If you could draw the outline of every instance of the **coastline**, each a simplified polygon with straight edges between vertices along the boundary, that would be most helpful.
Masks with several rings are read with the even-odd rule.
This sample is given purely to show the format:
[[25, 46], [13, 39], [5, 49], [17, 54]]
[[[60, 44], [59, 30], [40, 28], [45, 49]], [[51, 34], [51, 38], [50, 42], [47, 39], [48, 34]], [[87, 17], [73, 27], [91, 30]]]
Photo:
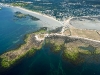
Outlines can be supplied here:
[[46, 17], [56, 21], [62, 24], [62, 23], [54, 18], [41, 13], [30, 10], [20, 7], [16, 6], [16, 8], [23, 10], [27, 12], [31, 12], [31, 13], [35, 14]]
[[[21, 59], [27, 55], [27, 54], [30, 55], [34, 54], [36, 51], [41, 49], [42, 48], [43, 40], [37, 40], [35, 36], [36, 34], [37, 36], [37, 32], [41, 33], [41, 30], [43, 30], [43, 28], [42, 28], [37, 31], [29, 34], [26, 34], [24, 39], [24, 43], [20, 45], [17, 49], [13, 50], [10, 50], [6, 52], [1, 55], [0, 56], [0, 69], [7, 69], [11, 67], [15, 64]], [[46, 33], [46, 29], [44, 29], [44, 30]]]
[[[88, 45], [92, 45], [91, 44], [91, 42], [94, 43], [98, 43], [96, 44], [100, 43], [100, 40], [99, 42], [95, 40], [82, 37], [67, 36], [63, 34], [63, 32], [66, 30], [62, 29], [61, 33], [62, 31], [62, 34], [57, 33], [53, 34], [43, 34], [43, 38], [39, 38], [40, 35], [41, 37], [40, 33], [41, 35], [41, 29], [40, 32], [38, 30], [38, 34], [37, 32], [35, 36], [34, 34], [36, 33], [31, 33], [28, 37], [28, 41], [27, 38], [24, 40], [26, 43], [21, 45], [22, 46], [17, 49], [18, 50], [10, 51], [9, 51], [1, 55], [0, 58], [4, 59], [0, 61], [2, 62], [0, 63], [4, 64], [2, 65], [4, 68], [8, 68], [15, 63], [16, 63], [16, 61], [23, 57], [25, 55], [30, 51], [31, 53], [31, 49], [34, 54], [35, 50], [39, 50], [42, 46], [43, 42], [44, 42], [45, 38], [49, 38], [51, 37], [50, 41], [51, 41], [52, 48], [50, 49], [57, 51], [58, 51], [64, 48], [64, 44], [66, 48], [68, 46], [66, 46], [64, 41], [68, 41], [65, 43], [69, 44], [68, 48], [65, 49], [65, 55], [64, 57], [68, 58], [70, 62], [70, 60], [74, 61], [72, 60], [76, 61], [78, 57], [78, 52], [80, 52], [87, 55], [89, 54], [89, 55], [91, 54], [92, 56], [92, 52], [88, 51], [77, 50], [80, 48], [71, 47], [74, 46], [73, 44], [77, 43], [77, 41], [79, 45], [80, 44], [82, 43], [82, 47], [86, 46], [85, 47], [87, 48]], [[22, 8], [18, 7], [13, 7], [16, 8], [29, 12], [42, 16], [42, 14], [35, 12]], [[70, 25], [69, 23], [71, 19], [72, 18], [68, 19], [65, 23], [65, 27], [66, 25], [67, 23], [69, 27]], [[58, 21], [53, 18], [49, 17], [45, 15], [44, 16], [46, 17], [56, 21], [58, 22], [60, 21]], [[100, 51], [99, 50], [95, 50], [98, 51], [95, 53], [100, 54]], [[52, 38], [54, 39], [52, 44]], [[72, 48], [73, 52], [70, 51]], [[73, 45], [72, 46], [70, 45], [71, 43]], [[79, 47], [80, 47], [80, 45], [76, 46]], [[83, 43], [86, 43], [84, 44], [83, 46]], [[19, 53], [23, 52], [22, 53], [22, 54]], [[15, 54], [18, 53], [18, 55]], [[12, 57], [13, 55], [14, 57], [14, 58]], [[82, 41], [84, 42], [80, 42], [81, 41]], [[73, 51], [75, 50], [76, 52]], [[85, 44], [87, 44], [87, 45], [85, 45]], [[66, 39], [67, 38], [69, 39]], [[73, 42], [74, 40], [74, 43]]]
[[[27, 38], [24, 39], [24, 41], [25, 43], [21, 44], [17, 49], [14, 50], [10, 50], [6, 52], [1, 55], [0, 56], [1, 61], [0, 61], [0, 67], [7, 68], [11, 67], [11, 65], [14, 65], [19, 60], [24, 57], [23, 56], [25, 56], [28, 52], [31, 51], [31, 48], [32, 50], [39, 50], [42, 46], [41, 46], [42, 45], [42, 41], [41, 40], [35, 40], [36, 37], [33, 35], [34, 33], [29, 34], [30, 35], [26, 34], [26, 35], [28, 35]], [[20, 7], [13, 7], [13, 6], [10, 6], [10, 7], [9, 6], [5, 6], [14, 9], [14, 8], [17, 8], [28, 12], [30, 12], [34, 14], [35, 14], [46, 17], [46, 20], [48, 18], [51, 19], [61, 24], [63, 24], [58, 21], [55, 19], [45, 15], [42, 15], [43, 14], [37, 13], [37, 12], [34, 12], [30, 10], [28, 10]], [[39, 42], [39, 45], [37, 47], [35, 45], [32, 46], [31, 45], [27, 46], [28, 45], [28, 43], [31, 43], [32, 40], [30, 40], [31, 38], [34, 37], [34, 41], [37, 41], [33, 43], [36, 44], [37, 42]], [[28, 37], [32, 35], [32, 37]], [[27, 38], [29, 39], [29, 41], [27, 40]], [[25, 49], [26, 51], [23, 51]], [[32, 49], [34, 47], [34, 49]], [[41, 39], [44, 40], [44, 39]], [[40, 45], [41, 44], [41, 45]], [[23, 52], [22, 51], [23, 51]], [[22, 53], [22, 54], [21, 54]], [[17, 55], [16, 55], [17, 54]]]
[[42, 26], [40, 27], [47, 27], [51, 29], [54, 29], [58, 27], [64, 26], [63, 23], [63, 22], [57, 20], [51, 16], [45, 15], [47, 14], [41, 14], [43, 13], [33, 11], [19, 6], [13, 6], [9, 4], [2, 4], [2, 6], [6, 7], [11, 8], [13, 12], [19, 11], [25, 14], [27, 14], [31, 15], [40, 19], [41, 20], [37, 22]]
[[[78, 58], [78, 54], [81, 53], [85, 55], [89, 56], [95, 53], [96, 54], [100, 54], [99, 48], [100, 46], [100, 40], [98, 43], [98, 41], [86, 38], [77, 37], [71, 36], [67, 36], [63, 34], [59, 33], [54, 33], [48, 34], [47, 32], [47, 28], [41, 28], [41, 29], [28, 35], [27, 36], [24, 41], [27, 43], [21, 45], [18, 49], [9, 51], [1, 55], [0, 58], [2, 59], [1, 62], [1, 66], [4, 68], [8, 68], [15, 64], [16, 62], [22, 58], [29, 52], [29, 54], [33, 53], [34, 54], [36, 50], [40, 50], [42, 47], [42, 45], [45, 39], [45, 45], [50, 45], [50, 49], [54, 52], [58, 52], [62, 50], [64, 50], [63, 55], [66, 60], [66, 58], [71, 62], [76, 63], [77, 60], [81, 60], [79, 59]], [[80, 47], [87, 48], [88, 46], [96, 50], [94, 51], [93, 49], [93, 52], [87, 49], [88, 50], [85, 50], [78, 47]], [[84, 62], [85, 60], [87, 58], [84, 58]]]
[[[47, 24], [47, 26], [44, 26], [44, 27], [47, 27], [51, 25], [51, 27], [57, 28], [57, 25], [54, 23], [54, 21], [57, 22], [60, 24], [60, 26], [65, 26], [65, 24], [67, 24], [67, 26], [74, 27], [74, 28], [79, 28], [79, 29], [90, 29], [91, 30], [91, 28], [87, 28], [88, 26], [87, 27], [82, 27], [81, 25], [78, 25], [78, 26], [77, 25], [76, 26], [74, 24], [79, 24], [74, 22], [73, 20], [74, 18], [79, 18], [79, 17], [72, 17], [65, 20], [65, 21], [62, 21], [62, 22], [57, 20], [53, 17], [52, 16], [48, 16], [48, 15], [44, 14], [41, 13], [41, 12], [36, 12], [19, 6], [12, 6], [12, 5], [8, 5], [8, 4], [2, 4], [5, 5], [6, 7], [9, 7], [13, 9], [15, 9], [15, 10], [18, 9], [24, 11], [26, 13], [26, 12], [41, 19], [40, 20], [44, 22], [44, 24]], [[83, 16], [81, 18], [83, 17], [84, 18], [85, 17], [85, 18], [92, 18], [92, 17], [97, 17], [97, 16]], [[52, 24], [52, 21], [49, 22], [46, 22], [47, 21], [47, 19], [51, 19], [51, 20], [54, 20]], [[71, 25], [71, 22], [74, 23]], [[81, 22], [78, 20], [78, 22]], [[100, 16], [99, 14], [98, 16]], [[85, 23], [85, 22], [82, 22]], [[58, 27], [59, 27], [59, 24]], [[100, 27], [97, 27], [100, 28]], [[43, 20], [43, 19], [45, 19]], [[41, 18], [42, 17], [42, 18]], [[45, 21], [46, 20], [46, 21]], [[77, 21], [77, 20], [76, 20]], [[88, 23], [88, 22], [87, 23]], [[51, 23], [51, 24], [50, 23]], [[53, 24], [54, 24], [54, 25]], [[53, 25], [53, 26], [52, 25]], [[89, 26], [90, 27], [90, 26]], [[81, 27], [82, 27], [82, 28]]]
[[[21, 10], [22, 13], [29, 14], [35, 17], [39, 18], [44, 27], [48, 27], [49, 28], [54, 29], [58, 27], [64, 26], [63, 23], [63, 22], [57, 20], [51, 16], [46, 15], [39, 12], [37, 12], [23, 8], [19, 6], [9, 6], [15, 11], [17, 10], [15, 9], [20, 10]], [[39, 21], [38, 20], [38, 22], [39, 22]]]

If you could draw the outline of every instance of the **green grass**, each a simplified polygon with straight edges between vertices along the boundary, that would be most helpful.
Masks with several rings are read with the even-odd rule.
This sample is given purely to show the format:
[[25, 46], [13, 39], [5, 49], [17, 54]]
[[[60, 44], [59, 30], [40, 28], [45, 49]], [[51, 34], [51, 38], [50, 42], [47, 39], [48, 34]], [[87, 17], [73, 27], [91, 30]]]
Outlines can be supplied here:
[[31, 48], [33, 49], [30, 49], [27, 53], [28, 56], [32, 56], [36, 51], [38, 49]]
[[78, 56], [78, 52], [79, 54], [78, 49], [79, 48], [73, 48], [72, 50], [72, 47], [70, 51], [68, 48], [64, 51], [64, 53], [66, 58], [67, 58], [73, 61], [77, 60]]
[[1, 66], [4, 68], [8, 68], [12, 66], [17, 63], [17, 61], [24, 57], [26, 54], [26, 52], [22, 55], [17, 56], [15, 59], [10, 60], [6, 57], [1, 57]]

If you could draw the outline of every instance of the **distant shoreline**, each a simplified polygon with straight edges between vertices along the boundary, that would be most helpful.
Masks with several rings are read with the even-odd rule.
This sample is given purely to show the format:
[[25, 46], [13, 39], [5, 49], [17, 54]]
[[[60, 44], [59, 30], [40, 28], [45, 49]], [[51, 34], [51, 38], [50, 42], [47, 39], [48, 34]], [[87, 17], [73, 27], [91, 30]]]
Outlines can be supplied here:
[[61, 23], [62, 24], [61, 22], [52, 17], [48, 16], [44, 14], [41, 14], [41, 13], [30, 10], [20, 7], [17, 6], [16, 8], [29, 12], [39, 15], [49, 18], [56, 21]]
[[2, 4], [2, 6], [8, 7], [12, 9], [12, 11], [17, 12], [15, 11], [19, 11], [25, 14], [29, 14], [35, 17], [40, 19], [40, 21], [39, 21], [42, 27], [43, 24], [43, 27], [48, 27], [52, 29], [53, 29], [63, 26], [63, 22], [57, 20], [51, 16], [45, 15], [47, 14], [41, 14], [43, 13], [33, 11], [19, 6], [14, 6], [7, 4]]
[[[81, 24], [78, 24], [78, 23], [74, 22], [74, 20], [72, 19], [79, 18], [79, 17], [71, 17], [71, 18], [70, 17], [64, 21], [62, 21], [63, 22], [59, 21], [54, 18], [52, 16], [48, 16], [48, 15], [33, 11], [19, 6], [4, 5], [10, 7], [13, 9], [16, 10], [16, 8], [23, 11], [24, 12], [28, 14], [28, 13], [36, 17], [41, 19], [40, 19], [43, 22], [44, 27], [50, 27], [50, 28], [54, 28], [54, 29], [58, 27], [61, 27], [61, 26], [66, 26], [66, 25], [69, 26], [69, 25], [73, 27], [78, 28], [78, 29], [90, 29], [90, 30], [93, 29], [94, 30], [94, 28], [90, 28], [89, 27], [85, 25], [85, 26], [82, 26], [81, 24], [89, 23], [87, 21], [86, 22], [83, 22], [81, 21]], [[97, 17], [100, 16], [99, 14], [98, 16], [91, 16], [89, 17], [89, 16], [82, 16], [81, 18], [84, 18], [85, 17], [85, 18], [92, 18], [92, 17]], [[80, 20], [75, 20], [78, 21], [80, 23]], [[90, 26], [92, 23], [90, 23]], [[97, 27], [97, 28], [100, 28], [100, 27]], [[69, 21], [67, 22], [67, 21]], [[70, 23], [72, 23], [70, 24]], [[15, 9], [14, 8], [15, 8]], [[92, 22], [92, 21], [91, 21]], [[68, 22], [69, 22], [69, 23]], [[97, 30], [98, 30], [98, 29]]]

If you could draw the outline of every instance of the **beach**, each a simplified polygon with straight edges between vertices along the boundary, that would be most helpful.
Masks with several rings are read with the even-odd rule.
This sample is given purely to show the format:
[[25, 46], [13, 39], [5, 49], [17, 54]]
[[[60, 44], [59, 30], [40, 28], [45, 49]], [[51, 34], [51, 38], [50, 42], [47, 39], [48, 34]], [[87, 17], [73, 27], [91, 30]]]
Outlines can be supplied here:
[[21, 7], [10, 7], [14, 12], [19, 11], [25, 14], [29, 14], [40, 19], [41, 20], [37, 22], [41, 24], [41, 27], [49, 27], [51, 29], [55, 29], [55, 28], [63, 26], [63, 23], [50, 16], [45, 15], [40, 13], [29, 10]]
[[40, 25], [40, 27], [47, 27], [51, 29], [55, 29], [55, 28], [63, 26], [63, 23], [62, 22], [57, 20], [53, 17], [52, 16], [48, 16], [39, 12], [32, 11], [18, 6], [13, 6], [6, 4], [2, 4], [1, 3], [2, 7], [6, 7], [9, 8], [14, 12], [19, 11], [25, 14], [29, 14], [40, 19], [38, 22]]
[[19, 11], [26, 14], [29, 14], [40, 19], [41, 20], [37, 22], [40, 24], [40, 27], [47, 27], [51, 29], [54, 29], [58, 27], [65, 26], [70, 27], [68, 26], [75, 27], [81, 29], [89, 29], [96, 30], [100, 30], [100, 18], [99, 20], [100, 16], [100, 15], [96, 16], [90, 16], [92, 17], [87, 16], [77, 17], [73, 17], [66, 19], [65, 20], [61, 22], [62, 21], [55, 20], [57, 19], [51, 16], [45, 15], [47, 14], [42, 14], [41, 12], [37, 12], [23, 8], [19, 6], [13, 6], [5, 4], [1, 4], [7, 7], [12, 9], [14, 12]]

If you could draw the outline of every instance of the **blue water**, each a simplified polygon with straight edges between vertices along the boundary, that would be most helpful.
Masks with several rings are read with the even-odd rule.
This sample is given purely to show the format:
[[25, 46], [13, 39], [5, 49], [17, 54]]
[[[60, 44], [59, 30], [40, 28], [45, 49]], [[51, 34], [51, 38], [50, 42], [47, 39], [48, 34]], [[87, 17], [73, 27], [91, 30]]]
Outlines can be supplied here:
[[[75, 65], [68, 61], [63, 59], [62, 56], [62, 51], [58, 53], [52, 53], [49, 47], [50, 46], [46, 47], [44, 46], [41, 50], [37, 51], [34, 55], [30, 56], [28, 56], [21, 61], [12, 68], [2, 73], [0, 73], [0, 75], [100, 75], [100, 64], [93, 63], [87, 64], [86, 62], [78, 65]], [[38, 25], [38, 22], [34, 22], [28, 19], [14, 20], [14, 16], [13, 18], [14, 12], [9, 8], [5, 8], [5, 7], [1, 10], [0, 11], [0, 53], [2, 53], [6, 51], [10, 50], [17, 47], [17, 45], [23, 42], [24, 41], [22, 41], [25, 34], [30, 33], [37, 30], [37, 28], [38, 30], [40, 25]]]
[[9, 8], [3, 7], [1, 11], [0, 9], [0, 54], [4, 52], [13, 48], [15, 48], [15, 46], [19, 45], [17, 44], [24, 42], [22, 40], [24, 35], [28, 33], [32, 32], [38, 29], [39, 27], [37, 22], [33, 21], [29, 20], [31, 19], [26, 19], [14, 20], [15, 18], [14, 19], [14, 14], [13, 10]]

